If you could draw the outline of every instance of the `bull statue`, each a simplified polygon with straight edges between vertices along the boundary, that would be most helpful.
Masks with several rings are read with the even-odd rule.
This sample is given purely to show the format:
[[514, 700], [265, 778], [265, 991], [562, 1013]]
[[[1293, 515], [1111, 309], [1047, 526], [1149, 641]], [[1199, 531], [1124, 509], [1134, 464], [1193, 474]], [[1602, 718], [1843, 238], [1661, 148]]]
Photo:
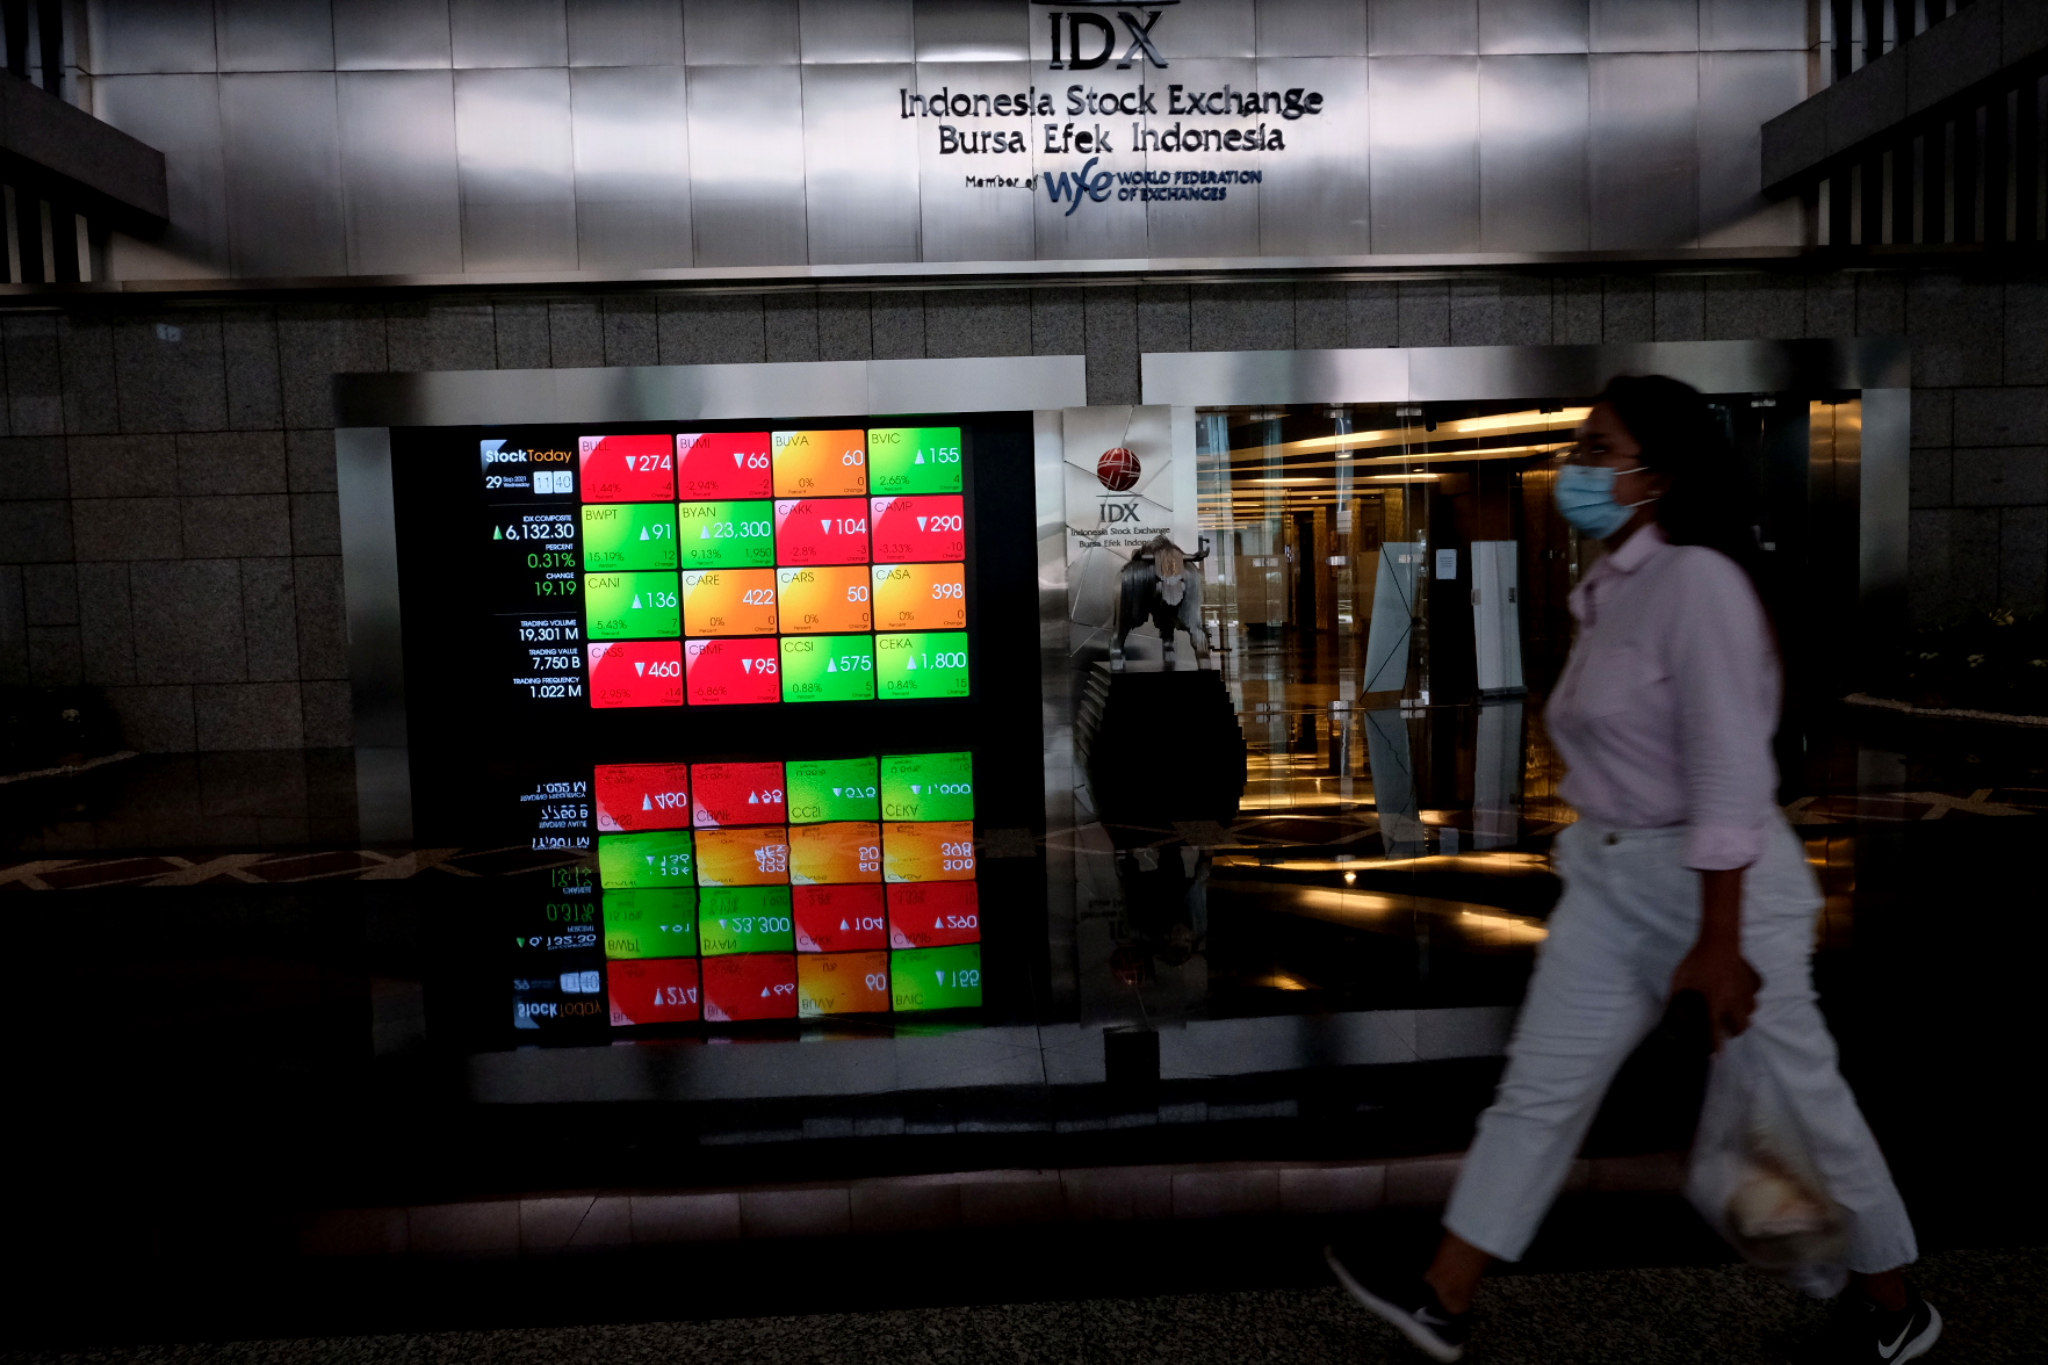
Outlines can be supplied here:
[[1163, 534], [1140, 546], [1122, 568], [1110, 656], [1112, 671], [1122, 672], [1126, 665], [1124, 645], [1129, 632], [1149, 618], [1162, 638], [1162, 666], [1169, 671], [1174, 667], [1177, 628], [1190, 634], [1199, 667], [1207, 664], [1209, 649], [1202, 612], [1202, 579], [1196, 568], [1211, 552], [1207, 536], [1201, 537], [1199, 552], [1188, 555]]

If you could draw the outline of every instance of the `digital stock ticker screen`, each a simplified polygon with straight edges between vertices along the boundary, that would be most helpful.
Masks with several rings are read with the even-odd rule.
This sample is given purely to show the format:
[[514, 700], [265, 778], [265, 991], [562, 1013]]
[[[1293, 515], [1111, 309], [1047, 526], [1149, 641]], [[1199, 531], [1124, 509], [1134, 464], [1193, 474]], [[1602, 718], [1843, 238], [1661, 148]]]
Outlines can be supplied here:
[[477, 465], [495, 568], [493, 600], [508, 640], [508, 685], [534, 703], [599, 708], [700, 707], [961, 698], [970, 694], [968, 534], [962, 431], [956, 427], [582, 435], [573, 444], [526, 446], [501, 437], [480, 439]]
[[750, 1029], [869, 1026], [896, 1017], [984, 1017], [994, 1001], [1023, 999], [1043, 927], [1042, 863], [1008, 866], [999, 887], [979, 878], [985, 825], [1043, 827], [1030, 415], [937, 416], [861, 422], [838, 419], [609, 428], [541, 427], [394, 430], [392, 447], [415, 839], [505, 849], [508, 867], [541, 858], [540, 874], [460, 887], [437, 960], [445, 989], [429, 991], [497, 1046]]

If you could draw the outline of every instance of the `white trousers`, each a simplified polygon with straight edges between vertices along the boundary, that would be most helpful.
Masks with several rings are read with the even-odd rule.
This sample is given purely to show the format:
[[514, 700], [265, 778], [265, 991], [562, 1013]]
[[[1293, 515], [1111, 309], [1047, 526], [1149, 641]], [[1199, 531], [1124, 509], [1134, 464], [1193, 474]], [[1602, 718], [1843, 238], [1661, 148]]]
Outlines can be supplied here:
[[[1618, 830], [1581, 821], [1560, 833], [1554, 859], [1564, 885], [1508, 1050], [1508, 1068], [1465, 1160], [1443, 1222], [1450, 1232], [1501, 1260], [1519, 1260], [1555, 1198], [1617, 1068], [1664, 1015], [1672, 973], [1696, 940], [1700, 913], [1699, 873], [1682, 865], [1685, 829]], [[1742, 948], [1763, 981], [1746, 1041], [1751, 1063], [1766, 1066], [1777, 1081], [1827, 1191], [1850, 1214], [1849, 1269], [1872, 1274], [1908, 1264], [1918, 1257], [1913, 1230], [1878, 1146], [1838, 1070], [1836, 1048], [1815, 1003], [1810, 964], [1821, 894], [1796, 835], [1781, 820], [1743, 879]]]

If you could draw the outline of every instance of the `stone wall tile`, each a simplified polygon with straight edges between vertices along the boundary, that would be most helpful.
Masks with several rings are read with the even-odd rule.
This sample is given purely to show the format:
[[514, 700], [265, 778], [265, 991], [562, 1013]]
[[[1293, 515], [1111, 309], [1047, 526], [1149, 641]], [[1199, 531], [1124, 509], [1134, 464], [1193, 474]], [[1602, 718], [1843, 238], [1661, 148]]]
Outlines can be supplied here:
[[1911, 441], [1914, 446], [1946, 446], [1952, 441], [1953, 395], [1949, 390], [1915, 387], [1910, 394], [1911, 416]]
[[497, 368], [496, 312], [489, 303], [409, 301], [387, 303], [385, 311], [389, 369], [394, 372], [415, 372], [431, 370], [477, 370]]
[[1604, 286], [1600, 278], [1584, 276], [1562, 276], [1553, 283], [1553, 343], [1563, 345], [1594, 345], [1603, 341]]
[[819, 359], [828, 361], [863, 360], [871, 358], [873, 345], [868, 295], [863, 292], [828, 292], [818, 296], [816, 321], [818, 335]]
[[[1146, 353], [1184, 353], [1191, 349], [1194, 335], [1189, 290], [1185, 285], [1140, 286], [1136, 292], [1137, 345], [1140, 356]], [[1206, 346], [1200, 349], [1232, 349]]]
[[495, 366], [500, 369], [545, 369], [550, 367], [549, 305], [543, 300], [501, 300], [494, 305]]
[[1392, 283], [1362, 282], [1350, 284], [1346, 289], [1348, 346], [1352, 348], [1391, 348], [1399, 345], [1399, 309], [1398, 286]]
[[290, 498], [281, 494], [185, 497], [180, 499], [184, 549], [188, 557], [205, 560], [291, 554], [292, 549]]
[[1502, 345], [1550, 345], [1554, 338], [1552, 286], [1547, 278], [1510, 277], [1503, 280], [1500, 287], [1501, 325]]
[[29, 682], [32, 686], [52, 688], [78, 686], [83, 680], [80, 631], [76, 625], [28, 627]]
[[1782, 340], [1801, 338], [1806, 332], [1806, 292], [1802, 280], [1763, 273], [1708, 277], [1704, 282], [1703, 336], [1708, 339]]
[[72, 435], [106, 433], [122, 430], [122, 404], [118, 402], [113, 327], [105, 318], [69, 314], [59, 318], [57, 330], [59, 371], [61, 376], [64, 430]]
[[1965, 613], [1986, 613], [1998, 607], [1998, 581], [2000, 562], [2000, 512], [1996, 508], [1950, 508], [1952, 519], [1950, 572], [1950, 594], [1955, 607]]
[[179, 492], [186, 494], [243, 494], [284, 492], [288, 485], [286, 443], [281, 431], [186, 433], [174, 437]]
[[8, 409], [8, 431], [14, 436], [62, 434], [64, 427], [63, 388], [58, 356], [57, 319], [44, 313], [0, 318], [0, 340], [4, 340]]
[[241, 561], [242, 614], [247, 644], [247, 675], [253, 681], [291, 680], [298, 677], [297, 613], [292, 559], [288, 558], [248, 558]]
[[576, 368], [597, 367], [605, 364], [603, 322], [599, 304], [595, 299], [552, 301], [548, 304], [550, 355], [552, 368]]
[[1966, 448], [1954, 452], [1954, 503], [1959, 506], [2005, 506], [2048, 505], [2048, 446]]
[[1957, 612], [1949, 591], [1953, 536], [1952, 529], [1953, 508], [1911, 510], [1908, 522], [1908, 596], [1909, 616], [1916, 627], [1925, 628], [1941, 624], [1953, 618]]
[[81, 561], [161, 560], [181, 558], [184, 552], [179, 499], [169, 497], [115, 498], [73, 501], [69, 507], [75, 543], [75, 558]]
[[1662, 277], [1655, 281], [1653, 334], [1656, 341], [1696, 341], [1704, 337], [1704, 287], [1701, 278], [1689, 276]]
[[290, 495], [291, 552], [298, 555], [325, 555], [342, 553], [337, 495], [333, 493], [304, 493]]
[[300, 685], [305, 744], [310, 748], [346, 748], [354, 743], [351, 687], [345, 680], [306, 681]]
[[286, 682], [196, 686], [193, 691], [198, 749], [203, 752], [300, 748], [305, 739], [298, 684]]
[[197, 745], [192, 689], [188, 684], [163, 686], [119, 686], [107, 688], [106, 695], [121, 727], [124, 742], [129, 748], [142, 752], [191, 753]]
[[2048, 444], [2048, 387], [1960, 389], [1954, 393], [1953, 442], [1957, 447]]
[[[220, 431], [228, 427], [225, 365], [220, 319], [214, 312], [181, 311], [124, 318], [113, 325], [114, 386], [118, 393], [119, 431], [134, 432]], [[108, 425], [74, 425], [71, 412], [72, 378], [67, 374], [67, 431], [114, 430]]]
[[379, 373], [389, 368], [383, 309], [373, 304], [306, 303], [279, 306], [277, 320], [285, 426], [298, 428], [333, 427], [332, 380], [337, 373]]
[[1910, 507], [1948, 507], [1954, 500], [1952, 479], [1953, 471], [1953, 452], [1947, 449], [1914, 447], [1909, 456]]
[[55, 436], [0, 438], [0, 500], [61, 499], [72, 495], [64, 438]]
[[69, 513], [74, 504], [59, 500], [0, 502], [0, 546], [6, 546], [6, 558], [17, 563], [53, 563], [74, 559], [74, 535]]
[[294, 559], [294, 585], [299, 615], [300, 678], [305, 679], [344, 679], [348, 677], [346, 609], [340, 558], [303, 556]]
[[1855, 277], [1856, 301], [1856, 320], [1855, 335], [1860, 336], [1902, 336], [1906, 334], [1905, 283], [1900, 276], [1888, 273], [1866, 273]]
[[333, 491], [337, 486], [336, 451], [334, 433], [331, 428], [310, 429], [285, 432], [288, 486], [293, 493]]
[[2005, 508], [2000, 514], [2000, 551], [1999, 606], [2023, 615], [2048, 611], [2048, 507]]
[[[1186, 290], [1189, 310], [1189, 349], [1197, 351], [1281, 350], [1295, 347], [1295, 314], [1293, 289], [1289, 284], [1197, 285]], [[1139, 290], [1141, 351], [1155, 349], [1144, 343], [1145, 331], [1144, 318], [1151, 287]]]
[[768, 295], [762, 300], [765, 359], [771, 362], [808, 362], [821, 360], [820, 312], [818, 295], [808, 292]]
[[922, 297], [914, 291], [884, 291], [871, 295], [872, 359], [923, 358], [926, 354], [925, 318]]
[[1449, 343], [1458, 346], [1488, 346], [1501, 344], [1503, 329], [1499, 281], [1494, 279], [1459, 279], [1451, 282], [1449, 300]]
[[1302, 283], [1293, 288], [1296, 343], [1301, 349], [1341, 349], [1348, 346], [1348, 311], [1346, 290], [1342, 286], [1328, 283]]
[[1136, 290], [1125, 286], [1093, 287], [1083, 290], [1087, 391], [1089, 404], [1134, 404], [1140, 401], [1139, 360]]
[[1450, 293], [1448, 284], [1442, 281], [1418, 281], [1398, 283], [1399, 346], [1408, 347], [1444, 346], [1450, 344]]
[[24, 594], [27, 623], [31, 626], [78, 625], [77, 567], [70, 563], [43, 563], [24, 566]]
[[22, 566], [0, 563], [0, 685], [25, 685], [28, 678], [28, 649]]
[[1805, 316], [1802, 334], [1810, 338], [1845, 338], [1857, 335], [1855, 277], [1843, 274], [1828, 274], [1808, 280], [1805, 287]]
[[1654, 292], [1649, 281], [1628, 277], [1607, 277], [1603, 283], [1602, 306], [1602, 341], [1608, 343], [1634, 343], [1654, 340]]
[[178, 492], [179, 472], [175, 437], [168, 435], [105, 435], [64, 438], [72, 497], [82, 498], [159, 496]]
[[1061, 286], [1032, 289], [1032, 347], [1035, 355], [1079, 355], [1085, 351], [1084, 290], [1077, 287]]
[[605, 298], [602, 306], [603, 364], [608, 367], [631, 366], [651, 366], [659, 363], [659, 308], [654, 298], [616, 295]]
[[2003, 354], [2003, 382], [2008, 385], [2048, 385], [2048, 282], [2028, 280], [2008, 282], [2005, 286]]
[[1907, 335], [1912, 345], [1913, 375], [1916, 383], [1934, 386], [1994, 385], [2002, 381], [2003, 294], [1996, 284], [1949, 275], [1917, 274], [1907, 282]]
[[76, 567], [85, 682], [99, 686], [131, 684], [135, 681], [133, 621], [129, 584], [129, 564], [119, 561], [84, 563]]
[[227, 405], [227, 427], [238, 430], [274, 430], [283, 423], [282, 382], [275, 311], [268, 307], [227, 309], [221, 316], [221, 325]]
[[135, 630], [136, 677], [143, 684], [243, 681], [247, 674], [239, 564], [233, 559], [138, 563], [131, 567], [130, 578]]
[[760, 295], [709, 295], [691, 294], [666, 296], [660, 299], [657, 318], [659, 364], [761, 363], [766, 357], [764, 307]]
[[1021, 289], [990, 289], [967, 291], [941, 291], [926, 296], [925, 321], [927, 354], [934, 357], [1018, 356], [1031, 354], [1031, 306], [1028, 291]]

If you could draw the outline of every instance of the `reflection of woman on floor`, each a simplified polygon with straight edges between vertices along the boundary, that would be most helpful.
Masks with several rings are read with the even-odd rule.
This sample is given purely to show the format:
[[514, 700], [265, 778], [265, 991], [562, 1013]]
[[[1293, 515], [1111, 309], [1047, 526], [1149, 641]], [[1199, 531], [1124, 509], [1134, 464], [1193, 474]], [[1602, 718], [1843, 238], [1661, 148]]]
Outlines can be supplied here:
[[1908, 1287], [1902, 1268], [1917, 1257], [1914, 1232], [1877, 1146], [1836, 1066], [1836, 1051], [1815, 1004], [1809, 966], [1821, 896], [1800, 844], [1776, 806], [1772, 750], [1782, 687], [1774, 637], [1748, 572], [1756, 542], [1739, 513], [1738, 478], [1716, 419], [1697, 392], [1671, 378], [1617, 378], [1593, 407], [1555, 484], [1559, 508], [1580, 533], [1603, 540], [1609, 552], [1571, 595], [1578, 635], [1545, 717], [1569, 771], [1562, 790], [1581, 818], [1557, 839], [1556, 864], [1565, 885], [1510, 1045], [1507, 1070], [1462, 1168], [1435, 1257], [1423, 1275], [1384, 1273], [1340, 1246], [1328, 1254], [1345, 1288], [1438, 1361], [1462, 1356], [1472, 1295], [1491, 1260], [1518, 1260], [1552, 1203], [1614, 1073], [1681, 991], [1704, 996], [1716, 1046], [1741, 1033], [1747, 1061], [1775, 1079], [1830, 1197], [1849, 1214], [1847, 1259], [1858, 1289], [1841, 1316], [1849, 1359], [1899, 1363], [1925, 1353], [1941, 1332], [1940, 1316]]

